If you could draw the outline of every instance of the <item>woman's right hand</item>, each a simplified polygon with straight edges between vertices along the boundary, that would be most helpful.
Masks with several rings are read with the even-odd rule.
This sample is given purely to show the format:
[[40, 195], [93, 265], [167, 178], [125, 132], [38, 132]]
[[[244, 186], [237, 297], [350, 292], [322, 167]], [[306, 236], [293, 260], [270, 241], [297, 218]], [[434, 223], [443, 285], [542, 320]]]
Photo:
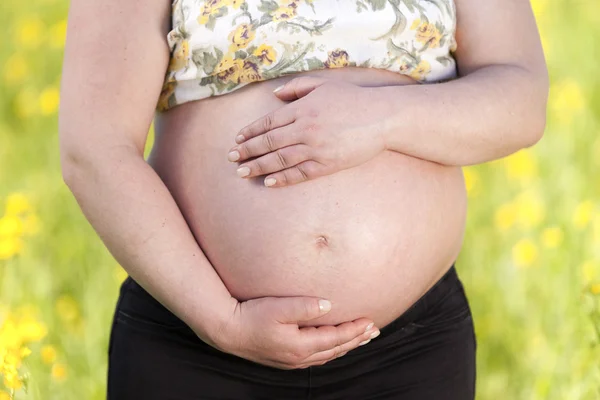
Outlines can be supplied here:
[[265, 365], [281, 369], [296, 369], [325, 364], [377, 336], [379, 331], [368, 318], [361, 318], [334, 326], [330, 325], [303, 327], [298, 326], [300, 322], [317, 318], [329, 312], [331, 305], [327, 300], [311, 297], [265, 297], [236, 303], [230, 319], [215, 337], [215, 345], [222, 351]]

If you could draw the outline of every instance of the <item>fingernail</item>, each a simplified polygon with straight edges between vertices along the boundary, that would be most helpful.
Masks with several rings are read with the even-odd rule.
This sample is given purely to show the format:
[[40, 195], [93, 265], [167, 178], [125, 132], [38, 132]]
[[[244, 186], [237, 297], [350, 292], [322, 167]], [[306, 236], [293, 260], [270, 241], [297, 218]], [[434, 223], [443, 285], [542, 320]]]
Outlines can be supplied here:
[[245, 140], [244, 136], [240, 134], [241, 135], [236, 136], [235, 140], [238, 144], [244, 141]]
[[366, 327], [365, 332], [369, 331], [372, 327], [373, 327], [374, 323], [371, 323]]
[[318, 303], [319, 305], [320, 311], [325, 312], [330, 311], [331, 309], [331, 303], [330, 301], [321, 299]]
[[284, 86], [285, 85], [281, 85], [279, 86], [273, 90], [273, 93], [275, 93], [281, 90]]
[[276, 183], [276, 179], [274, 178], [267, 178], [266, 180], [265, 178], [264, 184], [267, 186], [271, 186], [275, 184]]
[[229, 153], [228, 154], [228, 160], [234, 162], [232, 161], [237, 161], [240, 157], [240, 153], [237, 151], [233, 151]]
[[244, 177], [250, 174], [250, 168], [244, 166], [237, 169], [237, 175], [240, 177]]
[[347, 352], [345, 352], [340, 354], [335, 358], [338, 358], [343, 356], [347, 354]]
[[359, 343], [359, 346], [362, 346], [370, 342], [371, 340], [372, 339], [367, 339], [369, 340], [366, 340], [362, 342]]
[[379, 336], [380, 335], [380, 331], [378, 330], [370, 335], [370, 339], [373, 339]]

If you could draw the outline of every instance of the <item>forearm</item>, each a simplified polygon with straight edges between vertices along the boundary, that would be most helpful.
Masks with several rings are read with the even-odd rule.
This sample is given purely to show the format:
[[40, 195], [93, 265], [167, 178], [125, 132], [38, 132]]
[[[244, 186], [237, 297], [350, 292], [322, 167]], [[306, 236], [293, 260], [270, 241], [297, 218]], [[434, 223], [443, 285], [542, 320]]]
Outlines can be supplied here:
[[219, 327], [231, 312], [234, 300], [195, 240], [172, 196], [160, 178], [134, 149], [124, 145], [109, 153], [78, 157], [64, 156], [63, 167], [65, 181], [71, 189], [83, 212], [114, 257], [135, 280], [170, 310], [191, 326], [203, 340], [213, 342]]
[[535, 144], [542, 136], [545, 127], [547, 90], [547, 77], [535, 75], [520, 67], [503, 65], [485, 67], [459, 79], [437, 84], [375, 87], [369, 89], [371, 93], [367, 97], [371, 107], [379, 110], [384, 109], [377, 134], [383, 135], [386, 149], [447, 165], [467, 165], [476, 164], [504, 157], [520, 149]]

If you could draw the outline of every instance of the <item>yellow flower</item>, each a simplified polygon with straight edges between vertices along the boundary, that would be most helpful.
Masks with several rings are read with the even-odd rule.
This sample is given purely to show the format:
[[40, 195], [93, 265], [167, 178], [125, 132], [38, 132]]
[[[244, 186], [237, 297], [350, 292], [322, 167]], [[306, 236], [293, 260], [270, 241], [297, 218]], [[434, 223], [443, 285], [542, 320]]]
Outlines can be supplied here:
[[6, 388], [14, 390], [20, 390], [23, 385], [21, 378], [15, 373], [11, 373], [13, 374], [4, 374], [4, 384]]
[[291, 7], [287, 6], [289, 7], [280, 7], [273, 12], [272, 15], [272, 22], [286, 21], [296, 16], [296, 9], [295, 7]]
[[57, 300], [55, 305], [56, 311], [58, 315], [63, 321], [67, 322], [71, 322], [78, 318], [79, 314], [79, 309], [78, 305], [76, 301], [72, 296], [68, 295], [61, 295]]
[[175, 49], [171, 58], [168, 70], [171, 71], [176, 71], [188, 66], [189, 58], [189, 44], [188, 40], [184, 40], [177, 42]]
[[600, 283], [595, 283], [597, 284], [593, 284], [590, 289], [591, 293], [595, 295], [599, 295], [600, 293]]
[[26, 213], [32, 211], [32, 207], [26, 195], [22, 193], [12, 193], [6, 198], [5, 207], [5, 214], [10, 215], [18, 215]]
[[11, 348], [19, 348], [22, 344], [22, 339], [19, 334], [15, 321], [11, 319], [7, 319], [0, 328], [0, 343], [1, 347], [6, 349]]
[[534, 242], [529, 239], [521, 239], [512, 249], [513, 260], [517, 266], [522, 267], [528, 267], [532, 265], [537, 259], [538, 255], [538, 251], [537, 247]]
[[230, 53], [234, 53], [238, 50], [247, 47], [249, 43], [253, 40], [255, 36], [255, 32], [252, 25], [247, 23], [242, 23], [234, 30], [229, 33], [228, 38], [232, 43], [230, 46], [229, 51]]
[[206, 0], [202, 6], [197, 20], [199, 24], [204, 25], [208, 23], [209, 17], [219, 13], [220, 9], [227, 6], [230, 1], [218, 0]]
[[54, 87], [49, 87], [44, 89], [39, 96], [39, 105], [41, 113], [46, 116], [51, 115], [57, 112], [60, 100], [60, 94], [58, 89]]
[[339, 48], [328, 52], [328, 59], [324, 63], [325, 68], [340, 68], [345, 67], [350, 65], [349, 58], [349, 54], [344, 50]]
[[414, 30], [421, 25], [421, 19], [417, 19], [419, 18], [415, 19], [411, 25], [410, 30]]
[[273, 47], [265, 44], [263, 44], [254, 50], [253, 55], [254, 55], [261, 59], [261, 62], [266, 65], [270, 65], [275, 61], [277, 54]]
[[537, 165], [537, 161], [530, 149], [523, 149], [509, 156], [504, 159], [504, 164], [509, 180], [519, 180], [525, 183], [528, 183], [534, 179], [537, 175], [538, 170]]
[[213, 74], [216, 74], [217, 78], [223, 82], [230, 82], [239, 83], [240, 73], [243, 66], [243, 60], [237, 59], [233, 59], [232, 54], [226, 54], [217, 66], [213, 72]]
[[431, 68], [430, 64], [426, 60], [422, 60], [417, 66], [410, 74], [411, 77], [416, 80], [420, 80], [424, 78], [424, 76], [430, 72]]
[[594, 206], [593, 202], [588, 200], [580, 203], [576, 208], [573, 217], [573, 222], [576, 227], [580, 229], [584, 228], [588, 225], [592, 218], [594, 213]]
[[40, 352], [42, 360], [45, 364], [51, 364], [56, 361], [57, 356], [57, 352], [55, 348], [50, 345], [46, 345], [42, 347]]
[[4, 217], [0, 218], [0, 240], [4, 237], [13, 237], [20, 236], [23, 232], [23, 225], [22, 220], [15, 215], [9, 214], [7, 213]]
[[262, 77], [260, 73], [258, 65], [248, 60], [244, 60], [242, 69], [240, 73], [239, 82], [243, 82], [248, 83], [262, 80]]
[[30, 48], [34, 48], [39, 45], [44, 34], [45, 29], [42, 21], [37, 17], [30, 17], [30, 18], [17, 22], [17, 32], [16, 36], [18, 45]]
[[169, 108], [169, 102], [174, 93], [177, 83], [174, 81], [167, 81], [163, 87], [158, 101], [157, 108], [159, 111], [163, 111]]
[[555, 248], [560, 245], [564, 238], [564, 234], [561, 228], [557, 227], [551, 227], [545, 229], [542, 233], [542, 242], [545, 247], [550, 248]]
[[46, 325], [41, 322], [30, 316], [26, 316], [19, 321], [18, 328], [19, 334], [24, 342], [34, 342], [39, 341], [44, 338], [47, 334], [47, 329]]
[[52, 366], [51, 373], [52, 377], [57, 381], [64, 381], [66, 378], [68, 373], [66, 365], [65, 365], [61, 363], [57, 363]]
[[21, 239], [17, 237], [7, 237], [5, 238], [0, 238], [0, 260], [6, 260], [11, 258], [18, 254], [22, 251], [23, 247], [23, 243]]
[[30, 349], [26, 347], [22, 347], [19, 352], [20, 357], [23, 358], [24, 358], [30, 355], [31, 354], [31, 350]]
[[513, 203], [505, 203], [498, 208], [495, 213], [495, 226], [501, 231], [505, 231], [511, 228], [514, 224], [516, 220], [517, 216], [517, 209]]
[[11, 395], [9, 393], [0, 390], [0, 400], [11, 400]]
[[438, 30], [434, 24], [428, 23], [422, 23], [416, 30], [416, 35], [415, 37], [417, 41], [425, 45], [428, 45], [429, 48], [438, 48], [441, 40], [441, 34]]
[[29, 73], [29, 68], [26, 60], [21, 53], [15, 53], [10, 56], [6, 62], [4, 68], [4, 79], [7, 84], [17, 85], [23, 82]]

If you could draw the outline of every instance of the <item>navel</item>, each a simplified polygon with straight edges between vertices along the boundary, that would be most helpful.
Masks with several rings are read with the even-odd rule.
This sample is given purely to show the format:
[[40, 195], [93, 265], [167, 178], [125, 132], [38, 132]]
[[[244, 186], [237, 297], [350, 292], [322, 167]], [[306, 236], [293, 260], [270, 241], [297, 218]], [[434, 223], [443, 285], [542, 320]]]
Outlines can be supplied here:
[[316, 239], [316, 243], [318, 247], [327, 247], [329, 246], [329, 242], [328, 238], [324, 235], [318, 235]]

